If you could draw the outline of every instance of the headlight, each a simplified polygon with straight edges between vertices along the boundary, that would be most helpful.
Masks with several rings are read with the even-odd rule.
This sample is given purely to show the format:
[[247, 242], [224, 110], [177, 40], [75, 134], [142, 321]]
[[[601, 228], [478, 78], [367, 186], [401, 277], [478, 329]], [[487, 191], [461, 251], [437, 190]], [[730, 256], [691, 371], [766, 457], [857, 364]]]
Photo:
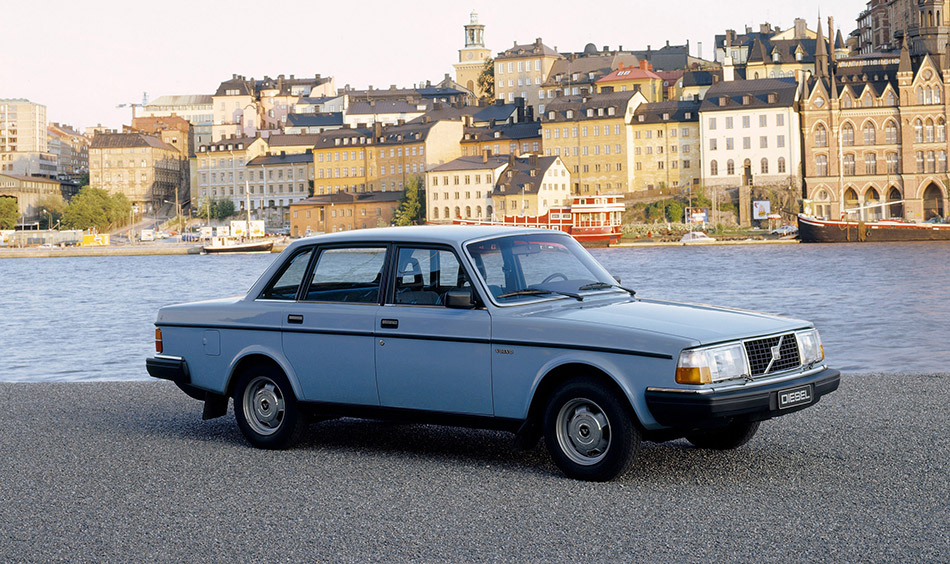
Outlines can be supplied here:
[[814, 364], [824, 359], [823, 347], [817, 330], [810, 330], [796, 333], [802, 364], [806, 366]]
[[677, 365], [676, 374], [676, 382], [684, 384], [704, 384], [737, 378], [749, 374], [749, 370], [744, 349], [741, 343], [737, 343], [728, 345], [682, 351]]

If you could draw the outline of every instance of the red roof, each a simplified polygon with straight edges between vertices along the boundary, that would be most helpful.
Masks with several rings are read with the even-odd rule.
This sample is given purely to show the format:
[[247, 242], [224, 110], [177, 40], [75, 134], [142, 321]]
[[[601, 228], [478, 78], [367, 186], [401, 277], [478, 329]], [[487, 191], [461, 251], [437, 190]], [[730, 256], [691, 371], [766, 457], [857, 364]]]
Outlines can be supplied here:
[[609, 82], [621, 81], [640, 80], [648, 79], [657, 80], [663, 80], [660, 76], [651, 70], [652, 67], [644, 60], [641, 60], [640, 67], [625, 67], [622, 63], [618, 69], [596, 81], [597, 84]]

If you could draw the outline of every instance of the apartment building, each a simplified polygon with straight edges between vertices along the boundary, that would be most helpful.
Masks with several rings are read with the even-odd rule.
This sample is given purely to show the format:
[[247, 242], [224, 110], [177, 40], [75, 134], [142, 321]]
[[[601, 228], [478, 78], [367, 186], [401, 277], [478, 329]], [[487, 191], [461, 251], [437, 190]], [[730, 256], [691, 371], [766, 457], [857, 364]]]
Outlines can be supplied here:
[[298, 78], [293, 75], [286, 77], [280, 74], [276, 79], [265, 76], [262, 80], [248, 79], [239, 75], [233, 75], [231, 79], [221, 83], [212, 98], [213, 110], [212, 141], [234, 137], [254, 136], [259, 134], [263, 137], [282, 130], [286, 123], [288, 115], [294, 112], [295, 105], [302, 98], [329, 96], [335, 94], [333, 77], [321, 77], [319, 74], [312, 78]]
[[659, 102], [666, 99], [664, 80], [660, 75], [654, 72], [651, 65], [645, 60], [641, 60], [637, 66], [631, 67], [620, 64], [618, 69], [602, 77], [595, 82], [596, 91], [600, 93], [635, 91], [641, 92], [648, 102]]
[[558, 156], [571, 173], [571, 193], [578, 195], [629, 191], [633, 183], [633, 158], [631, 134], [628, 125], [636, 108], [647, 100], [641, 92], [627, 91], [585, 96], [563, 96], [552, 101], [547, 107], [542, 122], [543, 147], [545, 156]]
[[548, 213], [551, 207], [569, 206], [572, 201], [569, 170], [559, 156], [538, 156], [533, 154], [519, 159], [510, 154], [508, 164], [497, 180], [492, 195], [492, 204], [491, 217], [499, 219], [523, 216], [538, 217]]
[[701, 145], [699, 121], [700, 101], [667, 101], [640, 104], [634, 112], [630, 127], [633, 139], [634, 164], [633, 183], [630, 187], [631, 191], [661, 188], [682, 188], [699, 185], [701, 178]]
[[53, 122], [48, 127], [48, 147], [50, 152], [56, 156], [57, 168], [57, 175], [75, 175], [88, 171], [90, 140], [71, 126]]
[[512, 102], [519, 97], [525, 100], [527, 105], [537, 108], [542, 102], [541, 93], [543, 84], [547, 81], [555, 62], [563, 58], [557, 51], [543, 44], [539, 37], [533, 44], [519, 45], [516, 41], [512, 47], [497, 54], [494, 60], [495, 95], [497, 99]]
[[[290, 207], [293, 203], [306, 199], [309, 195], [310, 184], [313, 180], [314, 164], [312, 152], [308, 150], [302, 153], [267, 153], [248, 160], [246, 164], [248, 195], [234, 208], [242, 211], [250, 204], [251, 208], [263, 213], [263, 217], [269, 225], [287, 225], [290, 218]], [[240, 195], [244, 190], [238, 190]]]
[[290, 221], [291, 233], [294, 237], [307, 236], [320, 233], [326, 233], [387, 226], [391, 224], [402, 194], [395, 192], [378, 192], [356, 193], [338, 192], [333, 194], [317, 195], [291, 204]]
[[174, 204], [175, 196], [181, 185], [185, 161], [179, 148], [163, 142], [159, 137], [140, 133], [112, 133], [95, 135], [89, 150], [90, 186], [102, 188], [112, 194], [123, 193], [137, 209], [137, 213], [151, 213], [168, 204]]
[[490, 155], [487, 151], [478, 156], [463, 156], [438, 166], [426, 172], [426, 221], [437, 223], [451, 223], [453, 219], [493, 220], [492, 195], [496, 181], [500, 179], [502, 172], [509, 164], [509, 156]]
[[484, 154], [501, 155], [513, 154], [518, 156], [530, 153], [540, 153], [542, 148], [542, 140], [541, 125], [537, 122], [527, 122], [523, 123], [513, 123], [491, 124], [483, 127], [471, 126], [464, 127], [463, 138], [461, 142], [461, 156], [475, 156]]
[[0, 172], [29, 176], [33, 174], [56, 175], [58, 166], [57, 157], [48, 150], [48, 136], [45, 105], [33, 103], [26, 99], [0, 99]]

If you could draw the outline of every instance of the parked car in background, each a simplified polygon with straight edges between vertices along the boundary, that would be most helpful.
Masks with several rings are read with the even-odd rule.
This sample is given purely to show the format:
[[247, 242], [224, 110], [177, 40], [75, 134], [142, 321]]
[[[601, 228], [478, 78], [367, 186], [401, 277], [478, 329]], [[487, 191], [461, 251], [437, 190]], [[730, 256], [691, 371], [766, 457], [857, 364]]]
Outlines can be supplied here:
[[642, 440], [659, 441], [684, 437], [700, 448], [731, 449], [748, 442], [764, 420], [805, 409], [838, 387], [840, 373], [826, 366], [818, 332], [810, 322], [757, 313], [641, 298], [619, 284], [580, 244], [563, 232], [509, 227], [432, 226], [357, 230], [298, 240], [289, 245], [246, 295], [160, 308], [155, 325], [156, 355], [145, 362], [150, 375], [175, 382], [188, 395], [204, 402], [204, 419], [223, 416], [232, 398], [237, 424], [248, 441], [261, 449], [291, 447], [313, 419], [342, 416], [423, 421], [507, 430], [516, 434], [518, 445], [531, 447], [542, 437], [556, 465], [571, 478], [606, 481], [632, 467]]
[[770, 234], [784, 236], [795, 234], [799, 231], [797, 225], [787, 224], [779, 227], [770, 231]]
[[706, 233], [698, 231], [690, 232], [684, 234], [680, 240], [681, 243], [690, 244], [715, 243], [716, 239], [709, 237]]

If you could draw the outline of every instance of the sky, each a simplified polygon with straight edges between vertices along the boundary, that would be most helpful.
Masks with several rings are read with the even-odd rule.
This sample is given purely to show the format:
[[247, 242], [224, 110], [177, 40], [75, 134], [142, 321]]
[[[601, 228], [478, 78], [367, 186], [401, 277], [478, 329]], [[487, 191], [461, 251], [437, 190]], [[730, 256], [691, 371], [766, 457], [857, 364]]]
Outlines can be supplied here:
[[116, 105], [141, 102], [145, 92], [150, 101], [162, 95], [213, 94], [219, 84], [237, 74], [261, 79], [264, 75], [334, 76], [336, 88], [384, 88], [440, 81], [458, 60], [458, 49], [464, 47], [464, 27], [474, 9], [485, 28], [486, 47], [494, 53], [541, 38], [545, 44], [562, 52], [582, 51], [586, 44], [636, 50], [689, 43], [692, 55], [698, 56], [701, 41], [703, 58], [713, 60], [713, 35], [767, 22], [787, 30], [799, 16], [814, 30], [820, 14], [825, 32], [829, 15], [845, 37], [857, 26], [855, 20], [867, 3], [859, 0], [802, 0], [794, 2], [760, 0], [639, 2], [615, 0], [522, 2], [489, 0], [462, 3], [437, 0], [330, 2], [287, 0], [269, 3], [258, 0], [164, 0], [160, 2], [133, 2], [126, 0], [5, 0], [0, 31], [5, 47], [0, 54], [0, 98], [23, 98], [47, 106], [47, 121], [69, 124], [81, 130], [98, 123], [115, 129], [131, 120], [131, 110]]

